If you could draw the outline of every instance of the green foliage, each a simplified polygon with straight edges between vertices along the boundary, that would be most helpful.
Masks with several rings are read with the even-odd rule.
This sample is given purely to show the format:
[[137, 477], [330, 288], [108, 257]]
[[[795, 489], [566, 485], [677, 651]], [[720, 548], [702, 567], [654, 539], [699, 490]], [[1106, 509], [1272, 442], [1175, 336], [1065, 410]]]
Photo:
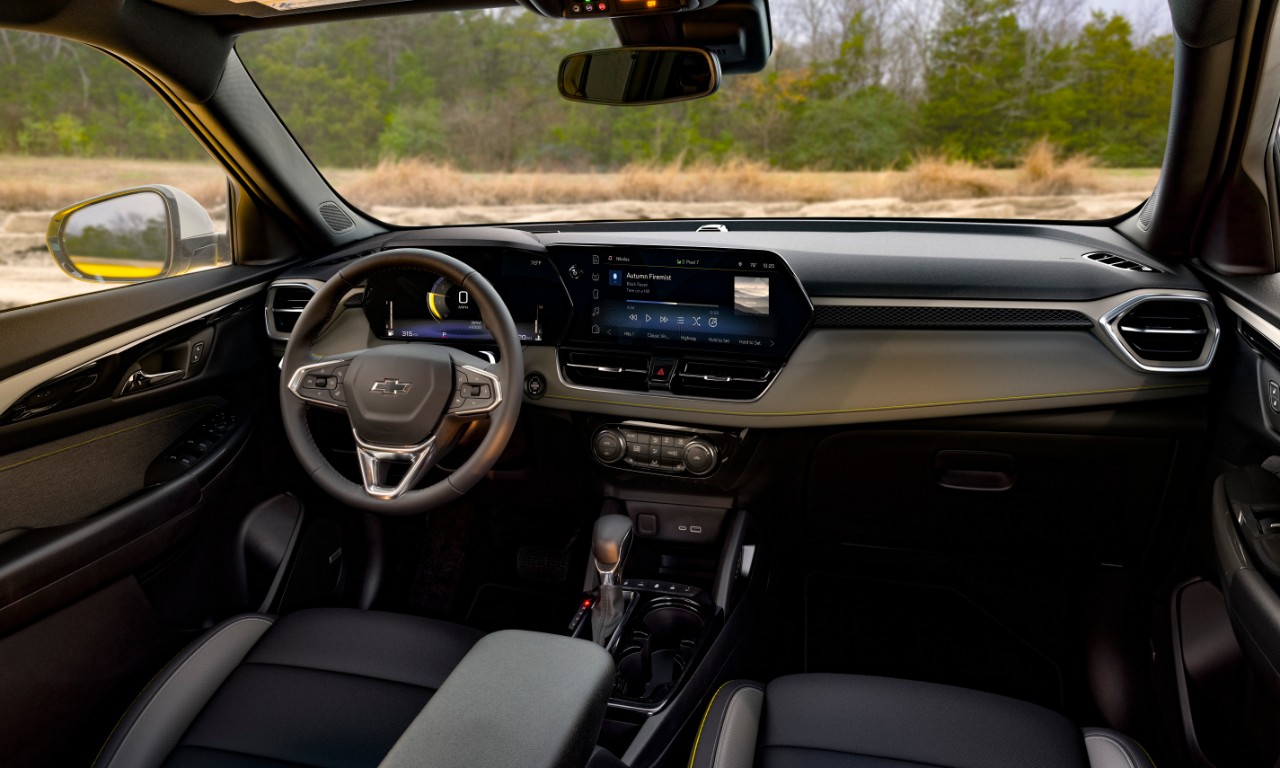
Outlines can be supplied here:
[[921, 110], [923, 128], [932, 146], [947, 154], [981, 162], [996, 162], [1013, 158], [1026, 137], [1023, 127], [1028, 107], [1021, 84], [1024, 62], [1025, 36], [1017, 21], [1014, 0], [951, 0], [945, 6], [932, 51], [932, 66], [926, 77], [927, 99]]
[[808, 102], [800, 109], [796, 122], [796, 134], [800, 140], [793, 142], [783, 159], [786, 165], [794, 167], [809, 167], [827, 170], [881, 169], [902, 165], [909, 157], [912, 146], [911, 137], [914, 115], [910, 106], [894, 94], [878, 86], [870, 86], [847, 96]]
[[[370, 166], [384, 159], [425, 158], [467, 171], [610, 169], [636, 162], [716, 161], [745, 156], [780, 168], [875, 169], [901, 166], [916, 154], [942, 154], [990, 165], [1013, 165], [1029, 143], [1044, 136], [1068, 153], [1089, 153], [1105, 166], [1151, 166], [1161, 161], [1172, 86], [1172, 41], [1167, 36], [1137, 45], [1131, 25], [1121, 16], [1096, 12], [1082, 24], [1053, 33], [1024, 28], [1019, 0], [942, 0], [940, 16], [921, 32], [918, 61], [901, 55], [877, 20], [860, 10], [831, 23], [831, 44], [821, 48], [779, 40], [773, 63], [761, 74], [726, 78], [720, 93], [706, 100], [642, 108], [614, 108], [564, 102], [554, 91], [558, 60], [566, 53], [618, 45], [612, 25], [599, 20], [570, 23], [546, 19], [516, 8], [402, 16], [357, 23], [326, 24], [247, 34], [238, 42], [238, 53], [304, 149], [322, 167]], [[0, 152], [184, 159], [200, 155], [198, 145], [155, 95], [119, 63], [77, 44], [32, 34], [0, 32]]]
[[1172, 40], [1168, 36], [1155, 39], [1139, 49], [1131, 43], [1132, 27], [1124, 17], [1095, 12], [1068, 54], [1064, 79], [1070, 84], [1048, 99], [1046, 111], [1062, 129], [1047, 133], [1060, 147], [1073, 152], [1086, 152], [1097, 157], [1103, 164], [1119, 166], [1156, 166], [1161, 162], [1166, 134], [1172, 84], [1171, 58]]

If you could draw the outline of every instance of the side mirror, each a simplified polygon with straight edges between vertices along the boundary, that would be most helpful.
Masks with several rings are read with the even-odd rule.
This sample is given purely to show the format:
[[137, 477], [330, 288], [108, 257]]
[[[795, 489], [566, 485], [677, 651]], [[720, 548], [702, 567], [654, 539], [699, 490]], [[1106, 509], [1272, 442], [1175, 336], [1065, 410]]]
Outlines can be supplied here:
[[559, 76], [559, 91], [564, 98], [575, 101], [615, 105], [641, 105], [679, 101], [709, 96], [718, 90], [721, 74], [719, 61], [713, 54], [703, 49], [683, 47], [625, 47], [592, 51], [569, 55], [562, 61]]
[[91, 282], [129, 283], [175, 275], [218, 264], [223, 239], [216, 231], [208, 213], [193, 197], [178, 189], [164, 185], [153, 185], [119, 191], [77, 203], [55, 214], [50, 222], [47, 234], [47, 246], [58, 268], [73, 278]]

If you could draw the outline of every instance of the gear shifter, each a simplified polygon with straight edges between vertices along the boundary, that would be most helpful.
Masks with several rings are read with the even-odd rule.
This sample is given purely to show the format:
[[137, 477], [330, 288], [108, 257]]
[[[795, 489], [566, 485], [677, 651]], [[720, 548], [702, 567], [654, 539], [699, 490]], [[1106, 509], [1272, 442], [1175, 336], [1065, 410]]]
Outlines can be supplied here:
[[593, 638], [600, 646], [606, 646], [621, 620], [623, 612], [622, 575], [624, 563], [629, 551], [633, 535], [632, 522], [628, 516], [617, 514], [609, 514], [598, 519], [595, 525], [593, 539], [593, 554], [600, 585], [598, 599], [592, 611], [591, 625]]

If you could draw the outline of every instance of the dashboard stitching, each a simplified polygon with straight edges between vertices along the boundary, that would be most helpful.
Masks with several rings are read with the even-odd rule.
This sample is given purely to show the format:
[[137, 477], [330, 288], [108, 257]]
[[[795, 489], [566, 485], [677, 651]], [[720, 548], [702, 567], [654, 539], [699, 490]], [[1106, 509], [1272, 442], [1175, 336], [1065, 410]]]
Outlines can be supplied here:
[[658, 404], [628, 402], [550, 394], [545, 398], [619, 406], [722, 415], [781, 417], [861, 413], [994, 403], [1123, 393], [1130, 392], [1199, 388], [1206, 387], [1206, 383], [1184, 384], [1157, 385], [1073, 392], [1036, 394], [925, 403], [904, 404], [855, 408], [803, 411], [758, 412], [693, 408]]

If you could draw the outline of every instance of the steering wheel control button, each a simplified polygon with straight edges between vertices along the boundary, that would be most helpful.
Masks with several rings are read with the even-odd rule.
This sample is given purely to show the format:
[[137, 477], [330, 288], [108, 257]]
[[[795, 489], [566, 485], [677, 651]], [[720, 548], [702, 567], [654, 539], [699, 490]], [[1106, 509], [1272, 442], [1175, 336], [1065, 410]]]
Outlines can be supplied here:
[[499, 401], [497, 379], [491, 375], [469, 366], [457, 368], [455, 375], [455, 385], [448, 408], [451, 413], [462, 416], [484, 414], [494, 409]]
[[297, 371], [290, 385], [290, 389], [301, 398], [312, 403], [333, 407], [343, 407], [346, 401], [344, 383], [349, 364], [345, 359], [304, 366]]
[[526, 378], [524, 384], [524, 390], [527, 397], [534, 400], [540, 399], [545, 395], [547, 388], [547, 381], [543, 374], [535, 371], [530, 373]]

